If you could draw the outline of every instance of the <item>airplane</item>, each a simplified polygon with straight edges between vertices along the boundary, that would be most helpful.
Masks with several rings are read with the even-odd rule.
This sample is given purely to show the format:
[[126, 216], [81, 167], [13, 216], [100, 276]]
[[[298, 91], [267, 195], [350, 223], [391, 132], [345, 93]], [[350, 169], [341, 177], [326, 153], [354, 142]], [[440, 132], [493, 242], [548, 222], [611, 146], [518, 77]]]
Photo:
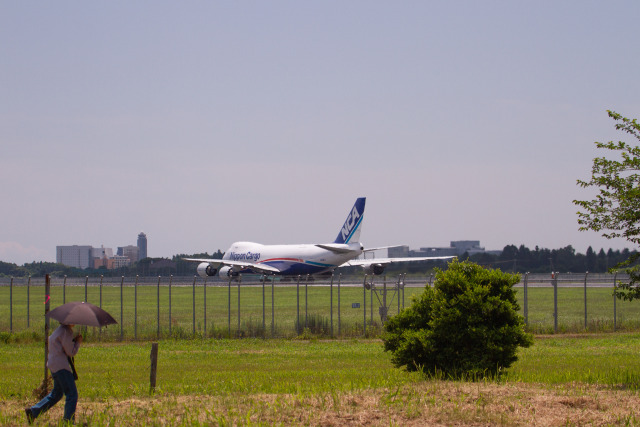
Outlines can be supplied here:
[[298, 276], [331, 274], [336, 268], [350, 266], [362, 266], [366, 274], [378, 275], [383, 274], [385, 267], [392, 263], [451, 259], [453, 256], [357, 259], [361, 254], [394, 246], [389, 246], [365, 249], [360, 242], [360, 235], [366, 200], [365, 196], [356, 200], [336, 238], [332, 243], [316, 244], [295, 244], [267, 245], [242, 241], [233, 243], [221, 259], [183, 258], [187, 261], [199, 262], [197, 269], [198, 275], [204, 278], [218, 275], [219, 277], [234, 278], [242, 274], [259, 274], [289, 276]]

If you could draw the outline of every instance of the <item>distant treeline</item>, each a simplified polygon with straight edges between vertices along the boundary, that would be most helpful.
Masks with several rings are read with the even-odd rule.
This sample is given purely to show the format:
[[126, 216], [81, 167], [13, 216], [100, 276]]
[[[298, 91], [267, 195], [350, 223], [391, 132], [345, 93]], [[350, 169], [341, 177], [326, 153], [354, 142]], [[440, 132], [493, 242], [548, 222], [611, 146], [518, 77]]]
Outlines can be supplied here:
[[[487, 253], [463, 254], [458, 258], [464, 260], [468, 259], [483, 266], [509, 272], [530, 273], [543, 273], [552, 271], [582, 273], [580, 272], [604, 273], [617, 264], [627, 259], [632, 252], [628, 249], [621, 250], [601, 249], [596, 253], [590, 246], [585, 254], [579, 253], [570, 245], [560, 249], [548, 249], [536, 247], [532, 250], [524, 246], [507, 245], [499, 255]], [[183, 258], [222, 258], [223, 254], [219, 249], [216, 253], [180, 254], [170, 258], [146, 258], [128, 267], [112, 270], [104, 268], [92, 269], [79, 269], [55, 263], [43, 262], [27, 263], [21, 266], [0, 261], [0, 277], [42, 277], [46, 274], [56, 277], [88, 277], [153, 276], [187, 276], [196, 274], [197, 263], [184, 261]], [[447, 264], [441, 260], [392, 264], [386, 270], [386, 274], [392, 275], [401, 273], [416, 274], [428, 272], [435, 267], [445, 268]], [[358, 273], [362, 271], [359, 267], [350, 267], [340, 270], [345, 273]]]

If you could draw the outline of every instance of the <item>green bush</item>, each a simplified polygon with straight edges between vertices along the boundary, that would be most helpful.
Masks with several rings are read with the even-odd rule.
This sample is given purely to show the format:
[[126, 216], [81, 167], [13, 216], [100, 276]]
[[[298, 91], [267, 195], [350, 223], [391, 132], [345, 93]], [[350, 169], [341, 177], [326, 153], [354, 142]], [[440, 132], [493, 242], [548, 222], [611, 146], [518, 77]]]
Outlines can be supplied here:
[[516, 352], [519, 346], [528, 347], [533, 343], [532, 335], [525, 333], [523, 317], [518, 314], [519, 307], [513, 287], [519, 280], [519, 276], [483, 268], [469, 261], [461, 262], [453, 260], [446, 271], [437, 270], [433, 289], [427, 286], [424, 292], [413, 301], [412, 305], [387, 321], [383, 338], [385, 351], [392, 352], [392, 362], [399, 367], [403, 366], [410, 371], [420, 371], [432, 375], [436, 374], [456, 378], [499, 374], [517, 360]]

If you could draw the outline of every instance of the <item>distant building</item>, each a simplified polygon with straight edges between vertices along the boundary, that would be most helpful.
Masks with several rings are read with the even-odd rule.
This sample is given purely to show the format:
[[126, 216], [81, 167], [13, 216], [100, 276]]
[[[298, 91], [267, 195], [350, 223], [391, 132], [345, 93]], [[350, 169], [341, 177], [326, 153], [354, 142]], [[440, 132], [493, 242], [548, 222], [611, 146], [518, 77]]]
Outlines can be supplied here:
[[145, 233], [141, 232], [138, 236], [137, 242], [137, 246], [139, 250], [138, 253], [138, 260], [143, 260], [141, 259], [147, 258], [147, 238]]
[[81, 268], [79, 269], [93, 268], [93, 247], [88, 245], [74, 245], [70, 246], [56, 246], [56, 263], [62, 264], [70, 267]]
[[469, 241], [451, 241], [449, 247], [423, 247], [418, 250], [410, 250], [408, 246], [402, 246], [388, 249], [388, 257], [417, 257], [440, 256], [460, 256], [466, 252], [470, 255], [486, 252], [484, 247], [480, 247], [480, 241]]
[[111, 248], [105, 248], [103, 245], [99, 248], [92, 248], [92, 256], [94, 259], [97, 258], [101, 259], [106, 258], [112, 258], [113, 256], [113, 249]]
[[118, 247], [117, 254], [118, 256], [122, 256], [127, 257], [133, 264], [133, 262], [137, 262], [139, 258], [139, 248], [136, 246], [130, 245], [122, 247]]

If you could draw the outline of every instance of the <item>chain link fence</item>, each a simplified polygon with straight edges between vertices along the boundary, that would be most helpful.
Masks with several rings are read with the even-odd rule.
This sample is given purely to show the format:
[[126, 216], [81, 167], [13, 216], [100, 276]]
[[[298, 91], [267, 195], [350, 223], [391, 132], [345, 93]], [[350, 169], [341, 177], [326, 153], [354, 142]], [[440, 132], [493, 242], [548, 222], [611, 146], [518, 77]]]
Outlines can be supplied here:
[[[44, 329], [45, 304], [48, 299], [51, 308], [72, 301], [88, 301], [108, 311], [119, 323], [105, 328], [86, 328], [84, 333], [92, 340], [137, 340], [165, 338], [224, 337], [240, 337], [289, 338], [299, 336], [347, 337], [378, 336], [384, 320], [410, 304], [412, 297], [421, 293], [425, 286], [433, 286], [434, 276], [348, 276], [336, 275], [322, 278], [302, 276], [289, 279], [267, 276], [247, 276], [228, 281], [190, 277], [50, 278], [50, 295], [45, 295], [45, 278], [0, 278], [0, 333], [30, 333], [41, 334]], [[615, 282], [626, 278], [608, 274], [524, 274], [516, 288], [521, 312], [529, 330], [535, 333], [640, 330], [640, 312], [637, 301], [630, 302], [614, 298], [613, 289]]]

